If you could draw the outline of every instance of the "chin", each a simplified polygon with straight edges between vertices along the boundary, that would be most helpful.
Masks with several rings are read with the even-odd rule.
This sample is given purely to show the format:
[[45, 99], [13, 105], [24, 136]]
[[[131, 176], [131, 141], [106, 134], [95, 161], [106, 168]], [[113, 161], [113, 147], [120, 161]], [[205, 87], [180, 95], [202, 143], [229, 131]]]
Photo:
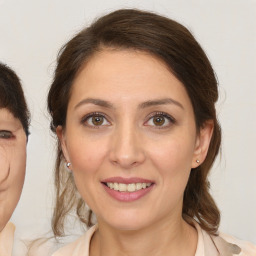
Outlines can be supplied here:
[[141, 228], [139, 227], [141, 226], [136, 225], [134, 224], [136, 223], [117, 223], [112, 227], [118, 230], [127, 231], [133, 231]]
[[[128, 214], [120, 213], [118, 216], [115, 214], [112, 215], [110, 219], [109, 216], [100, 222], [106, 222], [108, 226], [117, 230], [130, 231], [132, 231], [142, 229], [147, 227], [150, 225], [150, 221], [146, 219], [145, 219], [145, 215], [132, 214]], [[138, 217], [140, 216], [144, 216], [143, 218]]]

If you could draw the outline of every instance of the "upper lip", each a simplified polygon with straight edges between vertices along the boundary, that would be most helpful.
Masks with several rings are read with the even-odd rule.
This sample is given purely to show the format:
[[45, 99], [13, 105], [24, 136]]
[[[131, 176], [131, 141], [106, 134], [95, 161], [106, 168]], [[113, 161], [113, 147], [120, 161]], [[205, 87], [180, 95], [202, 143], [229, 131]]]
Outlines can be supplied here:
[[105, 183], [121, 183], [125, 184], [138, 183], [155, 183], [151, 180], [137, 177], [123, 178], [125, 177], [112, 177], [105, 179], [100, 182]]

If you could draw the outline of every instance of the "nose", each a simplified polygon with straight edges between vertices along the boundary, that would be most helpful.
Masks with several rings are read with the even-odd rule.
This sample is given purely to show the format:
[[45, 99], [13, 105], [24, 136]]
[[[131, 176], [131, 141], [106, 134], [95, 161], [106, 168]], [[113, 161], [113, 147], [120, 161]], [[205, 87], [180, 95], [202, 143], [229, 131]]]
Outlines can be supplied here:
[[118, 165], [124, 169], [130, 169], [141, 164], [145, 161], [145, 153], [139, 132], [131, 125], [124, 125], [116, 129], [111, 140], [110, 144], [111, 142], [110, 160], [113, 164]]

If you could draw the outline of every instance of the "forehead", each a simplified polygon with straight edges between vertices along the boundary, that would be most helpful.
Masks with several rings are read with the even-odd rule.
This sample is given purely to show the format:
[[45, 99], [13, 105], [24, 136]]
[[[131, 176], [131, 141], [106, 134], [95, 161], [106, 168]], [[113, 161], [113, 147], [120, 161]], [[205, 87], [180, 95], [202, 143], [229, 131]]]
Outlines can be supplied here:
[[164, 61], [157, 57], [147, 52], [137, 50], [129, 49], [109, 49], [107, 48], [95, 53], [85, 64], [81, 69], [75, 80], [75, 82], [84, 75], [89, 76], [90, 75], [94, 76], [95, 72], [100, 73], [100, 78], [102, 77], [107, 78], [113, 75], [117, 80], [121, 78], [120, 74], [124, 75], [125, 73], [127, 78], [137, 76], [143, 77], [145, 75], [149, 75], [152, 71], [153, 68], [155, 72], [151, 75], [157, 75], [164, 72], [169, 74], [171, 73], [168, 67]]
[[132, 50], [104, 50], [95, 54], [91, 58], [83, 67], [78, 74], [72, 86], [71, 99], [70, 101], [78, 101], [85, 97], [95, 97], [110, 98], [113, 100], [137, 99], [141, 101], [169, 96], [174, 97], [183, 101], [190, 101], [187, 94], [184, 86], [171, 72], [164, 62], [158, 58], [148, 53]]
[[14, 130], [17, 129], [22, 128], [22, 125], [19, 119], [15, 118], [13, 114], [6, 108], [0, 108], [0, 128], [5, 126], [10, 127]]

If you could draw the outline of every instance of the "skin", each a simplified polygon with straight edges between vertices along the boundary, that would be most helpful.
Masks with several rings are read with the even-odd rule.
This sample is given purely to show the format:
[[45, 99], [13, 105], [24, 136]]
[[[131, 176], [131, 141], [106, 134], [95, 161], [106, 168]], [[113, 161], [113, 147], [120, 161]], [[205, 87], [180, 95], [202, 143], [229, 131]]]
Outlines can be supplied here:
[[21, 193], [24, 181], [26, 161], [26, 143], [27, 139], [24, 130], [20, 121], [16, 118], [13, 115], [8, 109], [2, 108], [0, 111], [0, 164], [1, 168], [0, 177], [0, 232], [4, 228], [11, 216], [19, 200]]
[[[72, 170], [78, 191], [96, 215], [99, 227], [91, 242], [90, 255], [194, 255], [197, 243], [197, 231], [182, 219], [182, 211], [183, 195], [191, 169], [198, 166], [197, 159], [201, 162], [205, 159], [212, 134], [212, 124], [209, 120], [199, 132], [196, 128], [193, 110], [190, 100], [183, 85], [168, 69], [162, 61], [146, 53], [129, 50], [112, 50], [108, 49], [95, 54], [83, 68], [77, 76], [72, 87], [72, 91], [67, 111], [67, 119], [65, 128], [58, 126], [57, 131], [66, 160], [71, 163], [70, 169]], [[128, 178], [133, 177], [145, 178], [154, 182], [153, 189], [143, 197], [133, 202], [120, 202], [110, 196], [105, 190], [101, 181], [116, 176]], [[92, 120], [94, 116], [101, 117], [103, 121], [100, 125], [95, 125]], [[98, 101], [92, 101], [87, 99], [99, 99], [108, 103], [102, 106]], [[163, 122], [157, 123], [154, 116], [158, 116]]]

